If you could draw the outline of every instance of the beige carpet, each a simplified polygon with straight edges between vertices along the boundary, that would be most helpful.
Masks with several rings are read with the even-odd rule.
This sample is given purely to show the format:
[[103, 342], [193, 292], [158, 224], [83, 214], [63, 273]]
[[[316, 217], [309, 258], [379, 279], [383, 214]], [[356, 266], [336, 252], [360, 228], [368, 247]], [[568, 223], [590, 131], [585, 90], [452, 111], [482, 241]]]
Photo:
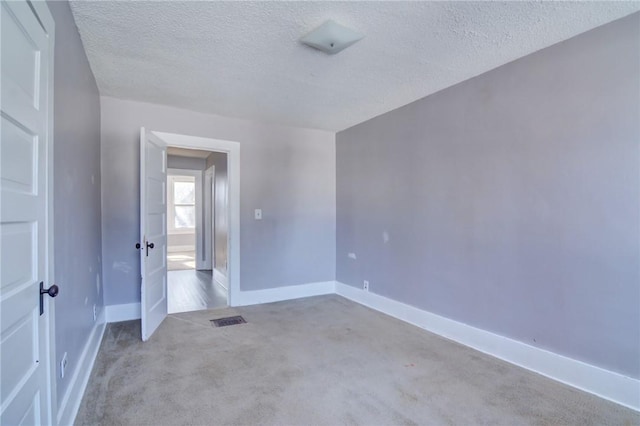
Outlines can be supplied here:
[[[147, 343], [140, 342], [139, 321], [109, 324], [77, 418], [77, 424], [126, 425], [389, 425], [393, 424], [464, 425], [492, 424], [511, 425], [539, 424], [544, 425], [640, 425], [640, 414], [444, 339], [336, 296], [332, 295], [256, 306], [170, 315]], [[208, 320], [240, 313], [249, 323], [222, 328], [213, 328]]]
[[195, 260], [195, 251], [187, 251], [183, 252], [169, 252], [167, 255], [167, 267], [168, 271], [182, 270], [195, 269], [196, 265]]

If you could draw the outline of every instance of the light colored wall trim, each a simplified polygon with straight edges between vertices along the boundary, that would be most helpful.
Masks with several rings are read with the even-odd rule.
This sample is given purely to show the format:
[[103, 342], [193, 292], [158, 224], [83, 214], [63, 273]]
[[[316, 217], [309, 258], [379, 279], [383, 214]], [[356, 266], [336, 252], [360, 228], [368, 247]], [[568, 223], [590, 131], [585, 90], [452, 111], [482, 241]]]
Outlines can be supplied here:
[[240, 176], [240, 146], [238, 142], [216, 139], [168, 133], [160, 132], [153, 132], [159, 137], [165, 141], [169, 146], [181, 148], [193, 148], [227, 153], [228, 164], [229, 230], [227, 246], [229, 251], [228, 292], [228, 302], [230, 306], [240, 306], [236, 300], [240, 293]]
[[57, 425], [70, 425], [74, 424], [75, 420], [91, 374], [103, 337], [106, 326], [106, 309], [102, 309], [87, 341], [78, 361], [69, 385], [58, 410], [57, 417]]
[[268, 289], [248, 291], [241, 291], [235, 306], [243, 306], [281, 301], [320, 295], [331, 294], [335, 292], [335, 281], [327, 281], [325, 282], [318, 282], [299, 285], [272, 288]]
[[[46, 111], [47, 115], [46, 140], [46, 175], [47, 179], [46, 198], [46, 233], [45, 238], [46, 250], [45, 283], [53, 284], [55, 272], [54, 217], [54, 189], [55, 185], [54, 174], [54, 124], [55, 48], [55, 21], [48, 6], [46, 1], [30, 1], [31, 5], [47, 34], [49, 46], [48, 53], [47, 99]], [[56, 354], [55, 301], [45, 298], [45, 313], [44, 324], [46, 361], [44, 366], [46, 373], [45, 406], [41, 408], [46, 411], [46, 420], [53, 422], [58, 415], [57, 399]]]
[[141, 318], [141, 303], [130, 303], [132, 304], [109, 305], [105, 306], [106, 316], [106, 322], [109, 323], [132, 320], [139, 319]]
[[203, 196], [203, 244], [202, 269], [209, 270], [214, 267], [214, 249], [215, 245], [214, 240], [214, 227], [213, 186], [215, 182], [215, 167], [213, 165], [205, 169], [203, 176], [203, 186], [202, 190]]
[[555, 380], [633, 409], [640, 412], [640, 381], [629, 377], [551, 352], [538, 348], [422, 310], [400, 302], [338, 282], [334, 285], [337, 294], [358, 303], [485, 353]]
[[[363, 305], [505, 361], [635, 410], [640, 412], [640, 380], [635, 379], [539, 348], [428, 312], [400, 302], [338, 282], [328, 281], [259, 290], [239, 292], [235, 306], [244, 306], [281, 301], [334, 293]], [[105, 306], [107, 322], [131, 320], [140, 318], [140, 303], [120, 305]]]

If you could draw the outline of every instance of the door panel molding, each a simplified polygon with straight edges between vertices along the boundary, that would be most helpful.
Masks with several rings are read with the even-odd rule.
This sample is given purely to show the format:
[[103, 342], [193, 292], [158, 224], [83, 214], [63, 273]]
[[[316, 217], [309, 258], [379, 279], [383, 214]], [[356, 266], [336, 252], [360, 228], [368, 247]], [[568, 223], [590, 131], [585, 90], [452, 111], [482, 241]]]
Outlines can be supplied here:
[[166, 143], [153, 133], [141, 128], [140, 137], [140, 241], [142, 248], [140, 252], [141, 280], [141, 332], [143, 342], [148, 340], [167, 315], [167, 262], [166, 258], [167, 234], [167, 148]]
[[[53, 225], [53, 111], [55, 26], [53, 18], [45, 2], [2, 1], [0, 5], [2, 26], [2, 99], [0, 103], [2, 136], [0, 194], [0, 219], [3, 236], [1, 254], [4, 267], [0, 284], [0, 303], [2, 307], [2, 355], [3, 384], [0, 417], [0, 423], [19, 421], [30, 423], [57, 424], [55, 349], [55, 304], [52, 298], [44, 297], [44, 313], [40, 315], [38, 294], [39, 284], [44, 281], [47, 288], [54, 284]], [[12, 356], [6, 356], [5, 351], [10, 351]]]

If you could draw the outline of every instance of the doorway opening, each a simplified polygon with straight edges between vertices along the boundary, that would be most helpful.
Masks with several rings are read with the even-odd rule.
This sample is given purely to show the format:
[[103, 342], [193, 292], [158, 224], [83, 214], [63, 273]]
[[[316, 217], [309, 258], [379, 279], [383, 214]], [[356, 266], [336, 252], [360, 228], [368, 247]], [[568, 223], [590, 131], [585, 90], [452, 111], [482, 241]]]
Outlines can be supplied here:
[[227, 277], [228, 255], [228, 159], [227, 153], [207, 150], [172, 147], [167, 146], [167, 263], [167, 295], [168, 313], [175, 313], [224, 307], [228, 306], [228, 281]]
[[[167, 271], [188, 270], [196, 270], [196, 234], [196, 208], [202, 208], [196, 204], [196, 177], [188, 174], [191, 170], [185, 171], [178, 169], [169, 169], [167, 175], [167, 231], [168, 235], [167, 248]], [[200, 173], [194, 169], [193, 173]]]
[[[240, 302], [240, 146], [238, 142], [184, 135], [149, 131], [142, 127], [140, 133], [140, 242], [137, 246], [140, 251], [141, 281], [141, 333], [143, 341], [147, 341], [170, 312], [183, 312], [222, 306], [237, 306]], [[192, 158], [199, 150], [204, 168], [195, 172], [195, 195], [191, 197], [181, 193], [172, 196], [180, 202], [174, 204], [174, 227], [180, 229], [190, 222], [192, 212], [195, 219], [195, 269], [171, 271], [171, 275], [191, 274], [191, 286], [171, 285], [177, 291], [169, 291], [169, 274], [167, 268], [168, 217], [167, 201], [168, 151], [169, 147], [181, 149], [183, 157]], [[211, 302], [198, 290], [189, 295], [187, 289], [200, 286], [200, 290], [224, 288], [226, 283], [225, 303]], [[168, 298], [181, 294], [191, 302], [186, 306], [175, 306]], [[226, 172], [226, 179], [218, 179], [218, 173]], [[180, 171], [179, 175], [188, 176], [187, 168]], [[211, 190], [198, 190], [199, 181], [202, 188], [211, 188]], [[217, 165], [214, 156], [222, 159]], [[190, 189], [185, 184], [181, 191]], [[220, 212], [221, 216], [215, 217], [216, 212]], [[177, 164], [171, 163], [175, 170]]]

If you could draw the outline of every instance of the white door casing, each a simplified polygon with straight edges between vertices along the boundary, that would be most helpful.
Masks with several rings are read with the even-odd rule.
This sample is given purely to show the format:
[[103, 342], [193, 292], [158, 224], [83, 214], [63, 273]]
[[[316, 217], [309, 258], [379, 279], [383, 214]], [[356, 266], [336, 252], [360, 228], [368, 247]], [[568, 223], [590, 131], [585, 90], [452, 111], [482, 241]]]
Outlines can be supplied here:
[[1, 35], [1, 73], [0, 198], [0, 373], [2, 377], [0, 388], [0, 424], [53, 424], [55, 417], [53, 401], [55, 397], [54, 378], [53, 300], [45, 295], [41, 312], [39, 296], [41, 281], [46, 288], [53, 285], [52, 189], [52, 147], [54, 22], [45, 4], [33, 4], [33, 10], [25, 0], [0, 3]]
[[140, 196], [140, 251], [141, 281], [141, 320], [142, 340], [147, 341], [167, 315], [167, 266], [166, 262], [167, 250], [167, 191], [166, 187], [167, 177], [167, 147], [165, 143], [151, 132], [147, 132], [141, 127], [140, 138]]
[[228, 306], [237, 306], [241, 304], [240, 284], [241, 280], [240, 237], [240, 142], [161, 132], [153, 132], [169, 145], [174, 147], [222, 152], [227, 154], [228, 174], [228, 206], [229, 228], [227, 243], [229, 257], [228, 272]]
[[213, 270], [215, 253], [214, 228], [214, 198], [213, 190], [215, 179], [215, 167], [211, 166], [205, 170], [204, 176], [205, 175], [203, 188], [204, 200], [204, 224], [203, 228], [205, 255], [203, 261], [203, 269], [209, 270]]

